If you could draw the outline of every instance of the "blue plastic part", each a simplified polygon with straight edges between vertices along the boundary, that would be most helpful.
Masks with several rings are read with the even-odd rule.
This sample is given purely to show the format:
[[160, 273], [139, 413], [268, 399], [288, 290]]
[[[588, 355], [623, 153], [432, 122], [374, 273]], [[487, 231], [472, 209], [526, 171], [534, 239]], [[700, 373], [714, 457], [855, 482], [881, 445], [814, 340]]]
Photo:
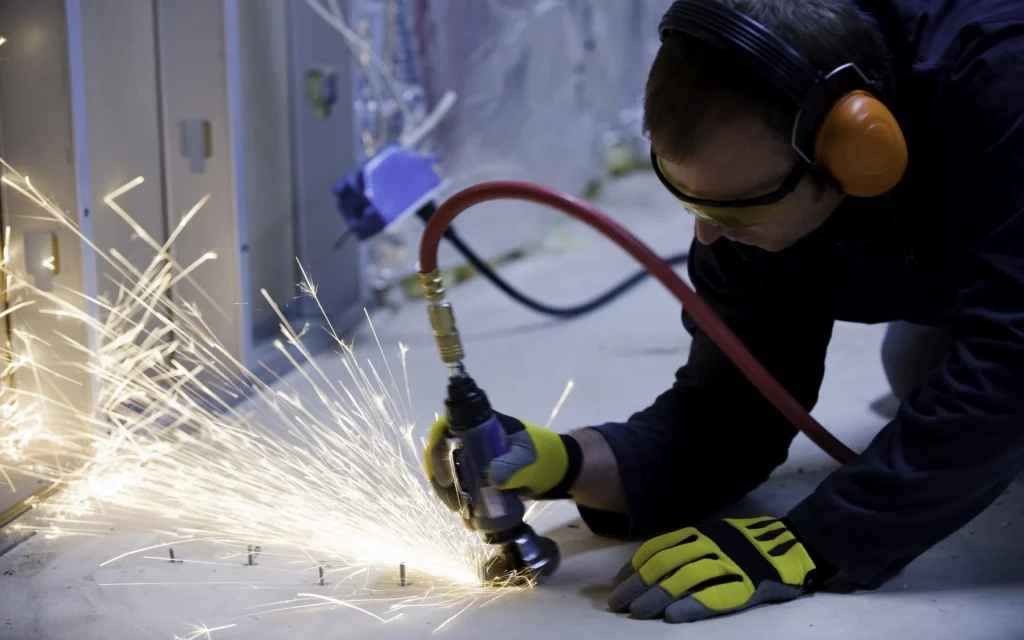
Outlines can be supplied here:
[[383, 149], [360, 167], [337, 181], [332, 189], [340, 212], [352, 233], [361, 240], [365, 240], [379, 233], [401, 219], [419, 209], [433, 198], [442, 181], [433, 168], [434, 159], [394, 144]]

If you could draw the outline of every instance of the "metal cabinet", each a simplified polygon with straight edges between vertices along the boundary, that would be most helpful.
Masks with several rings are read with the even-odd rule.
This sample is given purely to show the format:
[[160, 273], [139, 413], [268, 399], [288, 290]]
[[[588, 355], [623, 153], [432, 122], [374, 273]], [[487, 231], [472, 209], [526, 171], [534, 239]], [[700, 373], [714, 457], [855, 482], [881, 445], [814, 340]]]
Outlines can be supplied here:
[[[204, 197], [209, 199], [173, 245], [174, 258], [184, 266], [213, 252], [217, 256], [192, 274], [205, 296], [186, 280], [177, 285], [171, 295], [190, 302], [231, 357], [255, 372], [262, 361], [279, 370], [285, 365], [265, 344], [279, 320], [262, 295], [264, 289], [296, 324], [311, 310], [296, 303], [299, 262], [319, 283], [322, 302], [338, 327], [358, 315], [365, 301], [358, 247], [336, 252], [331, 245], [345, 227], [333, 206], [330, 183], [355, 164], [349, 87], [339, 82], [338, 107], [329, 119], [320, 118], [305, 97], [305, 71], [330, 64], [348, 78], [349, 55], [343, 43], [299, 0], [0, 0], [0, 128], [0, 157], [31, 178], [35, 185], [70, 215], [88, 241], [103, 251], [115, 249], [137, 268], [144, 268], [155, 254], [142, 235], [163, 244], [185, 213]], [[5, 187], [1, 201], [3, 224], [10, 227], [11, 266], [26, 272], [26, 256], [53, 236], [59, 271], [44, 275], [53, 291], [84, 304], [83, 297], [115, 296], [119, 275], [71, 231], [43, 218], [29, 201]], [[87, 355], [59, 340], [32, 344], [32, 357], [65, 377], [39, 393], [58, 396], [81, 410], [91, 408], [97, 388], [86, 372]], [[54, 335], [58, 329], [74, 340], [96, 348], [99, 337], [27, 306], [9, 316], [11, 335], [30, 328], [36, 335]], [[103, 199], [113, 191], [140, 175], [145, 181], [116, 200], [139, 225], [130, 227]], [[0, 512], [19, 498], [0, 482]], [[19, 389], [35, 383], [27, 376], [13, 380]], [[53, 425], [69, 418], [51, 415]]]

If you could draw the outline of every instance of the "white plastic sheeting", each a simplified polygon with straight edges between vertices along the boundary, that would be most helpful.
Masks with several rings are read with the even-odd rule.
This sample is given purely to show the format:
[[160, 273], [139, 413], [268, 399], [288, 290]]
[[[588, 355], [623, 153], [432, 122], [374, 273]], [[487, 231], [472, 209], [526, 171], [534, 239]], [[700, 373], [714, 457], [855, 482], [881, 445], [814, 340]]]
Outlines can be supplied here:
[[[656, 25], [671, 0], [354, 0], [349, 8], [354, 30], [369, 40], [382, 59], [392, 64], [395, 77], [405, 87], [406, 110], [414, 120], [433, 107], [447, 90], [458, 94], [457, 104], [430, 140], [430, 150], [437, 155], [452, 191], [486, 180], [509, 179], [538, 182], [577, 195], [605, 175], [608, 146], [622, 143], [639, 155], [647, 150], [640, 133], [638, 106], [649, 66], [658, 45]], [[558, 217], [535, 207], [516, 203], [495, 203], [479, 207], [488, 211], [460, 218], [459, 229], [482, 255], [492, 257], [535, 241]], [[357, 128], [362, 132], [363, 152], [369, 154], [399, 132], [400, 116], [379, 121], [377, 113], [397, 112], [384, 87], [369, 74], [357, 86]], [[416, 221], [402, 234], [411, 241], [419, 231]], [[448, 264], [459, 259], [449, 252], [441, 258]]]

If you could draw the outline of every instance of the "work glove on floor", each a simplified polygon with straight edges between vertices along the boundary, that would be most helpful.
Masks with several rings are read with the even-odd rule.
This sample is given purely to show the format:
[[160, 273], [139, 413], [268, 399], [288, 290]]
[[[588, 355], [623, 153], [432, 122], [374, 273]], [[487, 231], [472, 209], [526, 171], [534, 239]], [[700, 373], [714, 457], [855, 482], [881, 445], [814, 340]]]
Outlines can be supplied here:
[[[499, 489], [515, 491], [521, 498], [534, 500], [565, 498], [578, 475], [582, 462], [582, 454], [578, 443], [570, 437], [497, 413], [498, 419], [507, 435], [508, 452], [492, 461], [487, 469], [489, 481]], [[441, 417], [432, 426], [424, 454], [424, 465], [427, 476], [436, 493], [450, 509], [457, 511], [459, 506], [446, 444], [448, 425], [447, 418]]]
[[615, 587], [609, 598], [610, 609], [620, 613], [629, 612], [641, 619], [662, 617], [669, 622], [689, 622], [745, 610], [764, 603], [780, 603], [798, 598], [834, 574], [833, 568], [816, 565], [809, 552], [782, 520], [769, 517], [747, 519], [724, 519], [705, 526], [689, 527], [651, 539], [642, 545], [615, 579]]

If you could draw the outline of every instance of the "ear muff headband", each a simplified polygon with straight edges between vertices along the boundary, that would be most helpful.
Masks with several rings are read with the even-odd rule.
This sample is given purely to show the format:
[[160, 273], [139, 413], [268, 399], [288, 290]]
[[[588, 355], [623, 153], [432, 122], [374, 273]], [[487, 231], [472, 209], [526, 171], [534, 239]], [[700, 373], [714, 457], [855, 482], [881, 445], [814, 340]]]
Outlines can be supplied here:
[[685, 33], [726, 52], [779, 89], [797, 108], [792, 137], [792, 146], [806, 161], [819, 169], [843, 192], [856, 197], [873, 197], [889, 192], [902, 178], [908, 165], [908, 151], [903, 133], [891, 111], [873, 95], [871, 83], [852, 62], [826, 73], [814, 66], [802, 55], [757, 21], [715, 0], [676, 0], [662, 18], [659, 31], [662, 40], [671, 32]]

